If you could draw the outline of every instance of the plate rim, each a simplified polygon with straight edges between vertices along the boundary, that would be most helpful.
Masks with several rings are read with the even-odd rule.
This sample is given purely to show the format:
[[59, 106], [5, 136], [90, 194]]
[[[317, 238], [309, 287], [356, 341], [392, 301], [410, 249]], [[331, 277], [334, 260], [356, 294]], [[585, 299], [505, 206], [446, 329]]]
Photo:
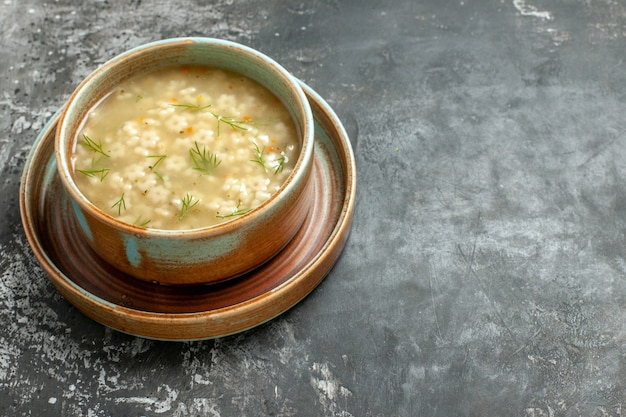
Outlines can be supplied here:
[[[304, 266], [285, 281], [268, 291], [232, 305], [202, 311], [173, 313], [146, 311], [114, 303], [86, 290], [61, 270], [48, 255], [29, 219], [32, 204], [28, 189], [29, 180], [34, 174], [31, 169], [33, 160], [41, 150], [43, 141], [53, 133], [62, 109], [58, 110], [47, 122], [35, 140], [27, 157], [20, 185], [20, 212], [28, 243], [50, 281], [66, 300], [91, 319], [121, 332], [150, 339], [177, 341], [212, 339], [242, 332], [267, 322], [289, 310], [302, 300], [324, 280], [342, 253], [350, 231], [356, 198], [356, 166], [353, 149], [344, 127], [336, 113], [320, 95], [303, 82], [299, 81], [311, 105], [316, 125], [320, 124], [327, 134], [330, 123], [340, 140], [340, 144], [333, 143], [344, 167], [345, 191], [342, 196], [342, 206], [334, 226], [319, 250]], [[169, 321], [169, 326], [176, 326], [178, 336], [165, 337], [153, 328], [165, 325], [164, 321]], [[211, 324], [227, 323], [233, 330], [226, 332], [213, 333], [209, 330]], [[284, 308], [272, 309], [271, 305], [284, 305], [275, 301], [290, 296], [290, 300]], [[305, 282], [308, 274], [321, 268], [321, 274], [310, 282]], [[255, 310], [264, 310], [265, 314], [261, 320], [250, 320]], [[117, 317], [115, 324], [106, 317]], [[323, 118], [328, 122], [326, 126], [322, 125]], [[143, 327], [143, 331], [137, 331], [137, 327]], [[55, 171], [46, 175], [57, 175]], [[50, 169], [46, 166], [40, 169]]]

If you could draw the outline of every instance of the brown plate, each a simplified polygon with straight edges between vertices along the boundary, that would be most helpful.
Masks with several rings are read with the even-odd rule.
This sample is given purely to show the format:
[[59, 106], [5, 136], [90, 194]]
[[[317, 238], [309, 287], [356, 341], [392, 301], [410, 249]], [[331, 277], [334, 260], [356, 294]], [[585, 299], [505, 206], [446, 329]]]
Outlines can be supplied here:
[[355, 198], [356, 175], [354, 157], [348, 137], [339, 119], [327, 103], [306, 85], [302, 84], [313, 111], [316, 137], [314, 171], [315, 201], [302, 227], [293, 240], [275, 257], [259, 268], [241, 277], [221, 284], [189, 286], [165, 286], [142, 281], [118, 271], [102, 261], [81, 239], [79, 229], [73, 217], [69, 199], [62, 188], [54, 155], [54, 135], [59, 113], [53, 117], [39, 135], [25, 165], [20, 188], [20, 205], [22, 220], [28, 241], [53, 284], [64, 297], [87, 316], [116, 330], [143, 337], [166, 340], [192, 340], [218, 337], [246, 330], [269, 320], [289, 309], [305, 297], [324, 279], [342, 252], [350, 230]]

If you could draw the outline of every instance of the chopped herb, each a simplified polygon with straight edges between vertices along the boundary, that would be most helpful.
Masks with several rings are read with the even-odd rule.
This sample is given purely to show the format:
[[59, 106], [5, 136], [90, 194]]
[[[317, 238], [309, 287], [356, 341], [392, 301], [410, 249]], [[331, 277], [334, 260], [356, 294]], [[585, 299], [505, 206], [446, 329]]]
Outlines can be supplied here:
[[157, 177], [163, 181], [163, 178], [161, 174], [155, 170], [158, 165], [168, 156], [164, 155], [148, 155], [147, 158], [155, 158], [156, 160], [153, 164], [149, 166], [150, 171], [154, 173]]
[[151, 221], [151, 219], [143, 220], [142, 216], [140, 215], [135, 221], [133, 224], [139, 227], [147, 227], [147, 226]]
[[217, 115], [217, 114], [211, 112], [212, 116], [216, 118], [217, 122], [217, 136], [221, 135], [220, 134], [220, 123], [224, 123], [228, 125], [232, 128], [246, 131], [250, 129], [244, 125], [248, 123], [244, 120], [237, 120], [233, 117]]
[[242, 200], [238, 200], [238, 204], [237, 205], [230, 214], [224, 215], [217, 215], [216, 217], [221, 219], [233, 217], [242, 215], [247, 213], [251, 211], [252, 209], [240, 209], [241, 201]]
[[102, 147], [102, 145], [100, 141], [96, 142], [88, 136], [85, 134], [83, 134], [83, 144], [93, 151], [101, 154], [107, 157], [111, 156], [105, 152]]
[[166, 155], [148, 155], [147, 158], [155, 158], [157, 159], [155, 163], [150, 166], [149, 168], [151, 171], [155, 169], [166, 157]]
[[180, 214], [178, 218], [179, 223], [191, 209], [198, 204], [200, 200], [196, 199], [191, 195], [188, 192], [183, 199], [181, 201], [181, 209]]
[[258, 145], [254, 142], [253, 143], [254, 147], [253, 154], [254, 159], [249, 160], [252, 162], [257, 163], [263, 168], [263, 169], [267, 174], [267, 169], [263, 158], [263, 154], [265, 150], [265, 148], [260, 149]]
[[192, 104], [171, 104], [171, 106], [185, 108], [192, 111], [200, 111], [205, 109], [211, 107], [211, 104], [203, 106]]
[[221, 164], [221, 160], [219, 160], [215, 154], [208, 152], [205, 146], [200, 151], [199, 145], [197, 141], [195, 141], [195, 148], [190, 149], [189, 153], [193, 164], [193, 169], [202, 172], [203, 175], [207, 175], [211, 174], [213, 170]]
[[81, 170], [76, 170], [79, 172], [87, 176], [88, 177], [94, 177], [98, 175], [100, 176], [100, 181], [103, 181], [108, 174], [110, 170], [109, 168], [100, 168], [102, 169]]
[[[213, 112], [209, 112], [217, 121], [217, 136], [221, 135], [220, 134], [220, 124], [223, 123], [229, 125], [232, 129], [247, 130], [250, 129], [244, 125], [250, 124], [248, 122], [252, 118], [249, 116], [244, 116], [244, 120], [238, 120], [233, 117], [220, 115]], [[211, 107], [211, 104], [203, 106], [194, 104], [171, 104], [171, 106], [184, 108], [193, 111], [200, 111]]]
[[121, 215], [122, 208], [124, 210], [126, 210], [126, 203], [124, 198], [124, 194], [123, 192], [119, 200], [114, 203], [111, 207], [112, 208], [113, 208], [117, 207], [118, 215], [118, 216]]
[[274, 167], [274, 174], [278, 174], [279, 172], [283, 171], [284, 168], [285, 158], [283, 155], [276, 160], [276, 164]]

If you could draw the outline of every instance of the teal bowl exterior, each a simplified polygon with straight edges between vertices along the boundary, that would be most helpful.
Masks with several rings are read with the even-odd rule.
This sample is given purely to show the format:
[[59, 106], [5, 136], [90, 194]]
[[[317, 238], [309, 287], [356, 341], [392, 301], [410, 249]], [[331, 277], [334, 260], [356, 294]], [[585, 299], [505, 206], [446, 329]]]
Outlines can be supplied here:
[[[302, 224], [313, 201], [313, 192], [310, 179], [313, 166], [314, 126], [311, 108], [298, 81], [274, 60], [253, 49], [230, 41], [208, 38], [178, 38], [154, 42], [130, 50], [112, 59], [90, 74], [75, 90], [61, 114], [55, 137], [55, 151], [58, 169], [62, 183], [72, 202], [76, 220], [86, 241], [106, 262], [138, 279], [172, 285], [184, 285], [212, 283], [232, 278], [254, 269], [274, 256], [290, 241]], [[291, 114], [301, 140], [301, 152], [292, 173], [279, 191], [259, 207], [244, 215], [228, 222], [204, 228], [177, 231], [141, 228], [118, 220], [101, 211], [81, 193], [74, 181], [71, 162], [72, 148], [81, 125], [91, 109], [119, 83], [140, 72], [172, 65], [204, 65], [232, 70], [258, 82], [274, 93]]]

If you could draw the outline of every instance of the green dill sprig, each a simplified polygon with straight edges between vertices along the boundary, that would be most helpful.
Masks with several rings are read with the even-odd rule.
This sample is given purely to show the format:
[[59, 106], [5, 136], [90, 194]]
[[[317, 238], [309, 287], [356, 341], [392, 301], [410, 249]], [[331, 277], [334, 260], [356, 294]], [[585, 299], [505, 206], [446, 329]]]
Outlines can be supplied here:
[[211, 107], [211, 104], [202, 106], [195, 104], [171, 104], [171, 106], [175, 107], [179, 107], [187, 109], [191, 111], [200, 111], [208, 108]]
[[146, 228], [147, 226], [151, 221], [151, 219], [144, 220], [142, 216], [140, 215], [135, 221], [133, 224], [139, 227], [141, 227]]
[[103, 168], [99, 169], [79, 170], [76, 171], [88, 177], [95, 177], [99, 175], [101, 183], [103, 181], [110, 171], [110, 169], [108, 168]]
[[267, 174], [267, 168], [265, 164], [265, 161], [263, 157], [263, 154], [265, 150], [264, 146], [261, 150], [259, 147], [254, 141], [253, 143], [254, 147], [253, 152], [253, 159], [250, 160], [251, 162], [258, 163]]
[[117, 207], [118, 216], [121, 215], [122, 210], [126, 210], [126, 203], [124, 198], [124, 194], [123, 192], [119, 200], [116, 201], [111, 207], [111, 208], [115, 208]]
[[226, 215], [216, 215], [217, 218], [219, 218], [223, 219], [238, 216], [240, 216], [247, 213], [251, 211], [253, 209], [244, 209], [240, 208], [241, 202], [241, 200], [238, 200], [238, 204], [237, 205], [233, 210], [232, 212]]
[[247, 123], [245, 120], [236, 120], [235, 118], [228, 116], [224, 116], [216, 114], [212, 112], [211, 113], [217, 121], [217, 136], [221, 135], [220, 134], [220, 123], [224, 123], [231, 127], [231, 128], [246, 131], [250, 129], [246, 127]]
[[160, 173], [156, 171], [157, 166], [168, 156], [165, 155], [148, 155], [147, 158], [151, 158], [156, 159], [156, 160], [153, 164], [149, 166], [149, 170], [154, 173], [157, 177], [163, 181], [163, 177]]
[[155, 169], [167, 156], [165, 155], [148, 155], [147, 158], [156, 158], [156, 160], [149, 168], [151, 171]]
[[101, 154], [106, 157], [110, 157], [110, 155], [106, 153], [103, 149], [102, 144], [99, 140], [98, 142], [95, 141], [85, 134], [83, 134], [83, 145], [87, 147], [94, 152], [100, 153]]
[[285, 156], [282, 156], [276, 159], [276, 164], [274, 167], [274, 174], [277, 174], [283, 171], [284, 167], [285, 160]]
[[209, 152], [203, 144], [202, 150], [200, 150], [198, 142], [194, 140], [195, 148], [190, 149], [189, 153], [193, 164], [193, 169], [201, 172], [202, 174], [207, 175], [211, 174], [221, 163], [221, 160], [217, 158], [216, 154]]
[[[234, 129], [242, 130], [246, 131], [250, 129], [246, 126], [249, 124], [246, 120], [239, 120], [233, 117], [229, 116], [220, 115], [213, 112], [209, 112], [217, 121], [217, 136], [220, 136], [220, 124], [224, 123]], [[176, 107], [184, 108], [195, 112], [207, 109], [212, 106], [210, 104], [202, 106], [201, 105], [185, 103], [186, 104], [171, 104], [171, 106]]]
[[195, 199], [193, 196], [188, 193], [187, 193], [183, 199], [181, 201], [181, 209], [180, 214], [178, 218], [178, 222], [180, 222], [194, 206], [196, 206], [200, 201], [199, 199]]

